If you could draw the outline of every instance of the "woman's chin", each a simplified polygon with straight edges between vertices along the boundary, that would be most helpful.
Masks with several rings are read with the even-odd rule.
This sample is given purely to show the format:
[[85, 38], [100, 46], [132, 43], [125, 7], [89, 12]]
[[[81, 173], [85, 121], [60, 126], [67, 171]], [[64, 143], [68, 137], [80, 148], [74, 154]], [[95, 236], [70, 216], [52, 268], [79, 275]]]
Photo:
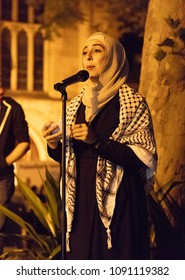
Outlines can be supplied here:
[[99, 81], [98, 77], [92, 75], [91, 77], [91, 74], [89, 78], [91, 82], [95, 85], [97, 85]]

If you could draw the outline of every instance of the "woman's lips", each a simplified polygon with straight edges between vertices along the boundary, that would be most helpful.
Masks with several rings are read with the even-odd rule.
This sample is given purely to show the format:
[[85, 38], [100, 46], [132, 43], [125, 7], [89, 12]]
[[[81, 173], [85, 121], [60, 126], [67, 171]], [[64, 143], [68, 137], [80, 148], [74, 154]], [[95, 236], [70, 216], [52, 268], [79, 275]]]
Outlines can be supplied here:
[[86, 68], [87, 70], [91, 70], [94, 69], [95, 66], [87, 66]]

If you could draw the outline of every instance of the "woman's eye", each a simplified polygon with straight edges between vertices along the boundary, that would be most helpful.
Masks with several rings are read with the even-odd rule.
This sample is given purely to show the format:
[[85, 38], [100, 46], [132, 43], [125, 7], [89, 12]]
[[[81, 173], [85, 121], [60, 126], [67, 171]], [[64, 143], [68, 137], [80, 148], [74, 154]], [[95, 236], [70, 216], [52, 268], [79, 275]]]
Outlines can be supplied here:
[[87, 53], [87, 51], [83, 51], [82, 54], [82, 55], [86, 55]]
[[94, 52], [101, 52], [101, 50], [99, 49], [95, 49]]

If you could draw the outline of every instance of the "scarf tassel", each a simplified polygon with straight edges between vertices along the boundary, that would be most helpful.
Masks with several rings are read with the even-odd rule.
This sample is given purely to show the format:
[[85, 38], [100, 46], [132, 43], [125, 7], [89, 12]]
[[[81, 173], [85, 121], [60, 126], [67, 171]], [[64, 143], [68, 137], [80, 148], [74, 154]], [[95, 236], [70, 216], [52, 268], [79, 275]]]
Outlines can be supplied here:
[[111, 249], [112, 247], [112, 242], [111, 235], [111, 231], [109, 227], [108, 227], [106, 231], [107, 233], [107, 243], [108, 249]]
[[[107, 233], [107, 244], [109, 250], [110, 248], [111, 250], [112, 246], [111, 231], [109, 227], [108, 227], [106, 231]], [[70, 234], [68, 231], [66, 234], [66, 252], [70, 252], [70, 243], [69, 245]]]
[[68, 231], [66, 234], [66, 252], [70, 252], [70, 243], [69, 245], [70, 234]]

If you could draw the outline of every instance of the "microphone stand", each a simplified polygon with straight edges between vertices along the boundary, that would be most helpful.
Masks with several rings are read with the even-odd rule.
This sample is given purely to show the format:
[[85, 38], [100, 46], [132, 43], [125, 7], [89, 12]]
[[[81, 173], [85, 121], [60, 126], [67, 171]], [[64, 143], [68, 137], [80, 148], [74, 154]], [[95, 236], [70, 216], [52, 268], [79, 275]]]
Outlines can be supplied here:
[[60, 166], [60, 177], [61, 175], [60, 181], [60, 183], [62, 178], [62, 202], [61, 206], [62, 206], [60, 218], [61, 228], [62, 235], [61, 246], [62, 256], [62, 260], [65, 260], [66, 250], [66, 231], [67, 227], [66, 212], [65, 204], [66, 198], [65, 188], [66, 184], [66, 106], [67, 94], [66, 89], [63, 84], [57, 84], [60, 86], [56, 87], [53, 87], [57, 90], [62, 94], [62, 162]]
[[66, 87], [71, 84], [78, 82], [86, 81], [89, 77], [89, 73], [85, 70], [81, 70], [76, 74], [64, 80], [60, 83], [60, 82], [54, 85], [54, 89], [58, 91], [62, 94], [62, 163], [60, 166], [60, 183], [62, 177], [62, 206], [60, 218], [62, 235], [62, 241], [61, 245], [62, 253], [62, 257], [63, 261], [65, 259], [66, 251], [66, 236], [67, 222], [65, 205], [66, 197], [65, 191], [66, 181], [66, 104], [67, 96]]

